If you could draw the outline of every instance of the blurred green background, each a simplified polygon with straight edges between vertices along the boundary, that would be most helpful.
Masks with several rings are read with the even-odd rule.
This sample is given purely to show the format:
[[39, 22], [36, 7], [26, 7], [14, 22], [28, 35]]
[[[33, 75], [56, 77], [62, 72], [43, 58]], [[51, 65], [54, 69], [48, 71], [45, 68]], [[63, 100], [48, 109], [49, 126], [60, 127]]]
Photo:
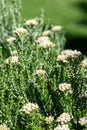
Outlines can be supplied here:
[[[43, 7], [44, 10], [45, 20], [47, 23], [48, 21], [52, 24], [60, 25], [64, 26], [64, 27], [66, 31], [66, 37], [67, 39], [65, 48], [76, 49], [80, 50], [81, 51], [86, 54], [87, 54], [87, 0], [22, 0], [22, 13], [23, 19], [29, 19], [33, 18], [37, 16], [40, 16], [40, 11]], [[11, 1], [13, 0], [9, 0]]]
[[44, 12], [45, 16], [45, 20], [48, 21], [49, 19], [50, 23], [56, 24], [58, 24], [63, 25], [66, 31], [66, 37], [67, 39], [65, 48], [73, 49], [77, 49], [81, 51], [85, 54], [87, 54], [87, 0], [22, 0], [22, 13], [23, 17], [28, 18], [32, 18], [38, 16], [40, 13], [40, 9], [42, 8], [46, 11]]
[[27, 18], [32, 18], [38, 16], [40, 13], [40, 9], [43, 8], [45, 12], [44, 11], [46, 21], [50, 21], [50, 23], [57, 24], [64, 26], [64, 27], [66, 31], [66, 37], [67, 39], [65, 48], [73, 49], [77, 49], [81, 51], [82, 53], [87, 54], [87, 0], [22, 0], [22, 13], [23, 17]]
[[64, 26], [69, 32], [70, 33], [76, 36], [77, 35], [82, 36], [84, 36], [82, 37], [87, 36], [87, 25], [86, 25], [83, 23], [86, 19], [87, 15], [85, 11], [84, 12], [84, 7], [83, 7], [85, 4], [87, 8], [87, 0], [22, 0], [22, 13], [25, 18], [32, 18], [38, 16], [40, 14], [40, 10], [42, 7], [45, 11], [45, 17], [47, 21], [48, 19], [51, 23], [56, 24], [60, 24]]

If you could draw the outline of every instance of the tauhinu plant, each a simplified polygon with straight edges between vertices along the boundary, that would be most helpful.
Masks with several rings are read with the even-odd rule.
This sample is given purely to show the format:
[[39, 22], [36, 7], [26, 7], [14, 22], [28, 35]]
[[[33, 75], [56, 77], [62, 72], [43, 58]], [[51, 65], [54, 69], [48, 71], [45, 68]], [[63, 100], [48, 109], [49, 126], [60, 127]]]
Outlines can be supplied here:
[[44, 19], [42, 15], [33, 19], [25, 20], [25, 22], [21, 23], [19, 10], [20, 6], [18, 6], [18, 0], [12, 0], [12, 5], [6, 4], [6, 0], [2, 1], [3, 8], [1, 17], [0, 22], [0, 27], [1, 31], [0, 32], [0, 130], [87, 130], [87, 58], [81, 54], [81, 52], [74, 50], [63, 50], [65, 42], [64, 29], [59, 25], [44, 24]]

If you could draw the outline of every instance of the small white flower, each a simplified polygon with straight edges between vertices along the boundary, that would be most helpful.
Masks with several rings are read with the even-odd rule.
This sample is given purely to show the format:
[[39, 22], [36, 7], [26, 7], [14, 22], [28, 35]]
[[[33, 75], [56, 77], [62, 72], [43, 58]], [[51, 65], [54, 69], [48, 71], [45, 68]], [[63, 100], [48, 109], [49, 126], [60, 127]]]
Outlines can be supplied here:
[[76, 50], [71, 50], [67, 49], [67, 50], [62, 51], [61, 55], [58, 55], [57, 60], [58, 61], [60, 61], [64, 63], [68, 63], [70, 58], [78, 58], [81, 54], [81, 52]]
[[34, 26], [38, 25], [38, 23], [37, 19], [30, 19], [26, 21], [25, 24], [26, 25], [30, 26], [30, 25]]
[[13, 42], [17, 39], [14, 37], [9, 37], [7, 40], [7, 41], [9, 44], [13, 44]]
[[19, 57], [17, 56], [11, 56], [10, 59], [12, 64], [19, 64], [20, 62], [19, 61]]
[[68, 59], [69, 58], [73, 58], [77, 57], [81, 55], [81, 52], [76, 50], [71, 50], [67, 49], [67, 50], [62, 51], [62, 55], [66, 55]]
[[64, 92], [65, 91], [71, 94], [72, 94], [72, 91], [71, 84], [64, 83], [60, 83], [62, 84], [58, 84], [60, 85], [58, 86], [61, 91]]
[[37, 41], [39, 43], [39, 47], [46, 48], [51, 48], [55, 46], [55, 44], [54, 44], [50, 41], [49, 37], [45, 36], [41, 36], [43, 37], [39, 37]]
[[59, 125], [55, 128], [53, 129], [56, 130], [70, 130], [68, 125], [66, 124], [61, 124], [63, 125]]
[[13, 50], [15, 51], [11, 51], [11, 55], [14, 56], [18, 54], [17, 51], [18, 50]]
[[82, 125], [80, 126], [87, 125], [87, 116], [83, 116], [85, 117], [80, 118], [79, 123]]
[[64, 112], [64, 113], [60, 115], [57, 119], [57, 123], [58, 122], [62, 124], [67, 123], [70, 121], [70, 115], [69, 114]]
[[17, 65], [15, 64], [20, 64], [19, 59], [19, 57], [15, 55], [12, 55], [12, 56], [6, 59], [5, 62], [7, 64], [12, 63], [10, 64]]
[[51, 124], [53, 122], [54, 118], [51, 116], [47, 117], [45, 119], [46, 124]]
[[33, 103], [27, 103], [23, 106], [22, 111], [23, 111], [28, 114], [29, 114], [37, 110], [38, 108], [39, 110], [39, 106], [37, 104]]
[[62, 28], [63, 27], [59, 25], [55, 25], [54, 27], [53, 25], [52, 31], [55, 32], [60, 31]]
[[15, 33], [20, 37], [21, 37], [28, 34], [27, 30], [26, 29], [22, 27], [19, 27], [15, 29], [14, 32]]
[[60, 61], [64, 63], [68, 63], [68, 61], [66, 55], [58, 55], [57, 60], [58, 61]]
[[46, 48], [53, 48], [55, 45], [50, 41], [46, 41], [48, 42], [43, 42], [39, 44], [39, 47]]
[[39, 43], [46, 42], [50, 40], [49, 37], [45, 36], [42, 36], [38, 38], [37, 41]]
[[40, 76], [44, 76], [46, 73], [46, 71], [41, 69], [38, 70], [37, 69], [35, 75]]
[[51, 35], [51, 30], [45, 30], [42, 34], [43, 36], [47, 36]]
[[86, 68], [87, 68], [87, 58], [85, 58], [82, 62], [83, 67]]
[[5, 125], [0, 125], [0, 130], [10, 130], [10, 128], [9, 128]]

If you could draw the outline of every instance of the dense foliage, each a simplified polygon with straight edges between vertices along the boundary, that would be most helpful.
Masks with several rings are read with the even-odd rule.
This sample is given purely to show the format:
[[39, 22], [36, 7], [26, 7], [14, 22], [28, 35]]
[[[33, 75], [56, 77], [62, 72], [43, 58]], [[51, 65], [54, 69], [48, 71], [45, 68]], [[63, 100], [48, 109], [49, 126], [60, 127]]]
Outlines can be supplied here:
[[0, 30], [1, 28], [0, 35], [0, 130], [87, 130], [87, 58], [81, 54], [81, 52], [74, 50], [63, 50], [65, 42], [64, 30], [61, 26], [57, 25], [55, 26], [50, 24], [44, 24], [44, 19], [42, 15], [33, 19], [26, 20], [23, 24], [21, 24], [20, 7], [20, 1], [13, 0], [11, 5], [6, 4], [6, 0], [2, 0], [3, 7], [2, 12], [0, 23]]

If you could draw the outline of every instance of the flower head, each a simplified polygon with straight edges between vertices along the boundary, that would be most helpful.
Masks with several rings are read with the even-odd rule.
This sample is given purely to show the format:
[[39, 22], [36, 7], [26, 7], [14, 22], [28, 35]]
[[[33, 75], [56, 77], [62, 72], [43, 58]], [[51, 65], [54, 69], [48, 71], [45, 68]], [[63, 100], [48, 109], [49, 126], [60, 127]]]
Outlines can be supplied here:
[[51, 30], [45, 30], [42, 34], [43, 36], [47, 36], [51, 35]]
[[57, 119], [57, 123], [58, 122], [62, 124], [67, 123], [70, 121], [70, 115], [69, 114], [64, 112], [64, 113], [60, 115]]
[[72, 92], [71, 84], [65, 83], [60, 83], [62, 84], [58, 84], [60, 85], [58, 86], [60, 91], [64, 92], [65, 91], [71, 94]]
[[59, 125], [55, 128], [53, 129], [56, 130], [70, 130], [68, 125], [66, 124], [61, 124], [63, 125]]
[[0, 130], [10, 130], [10, 128], [9, 128], [5, 125], [0, 125]]
[[51, 116], [47, 117], [45, 119], [46, 124], [51, 124], [53, 122], [54, 118]]
[[60, 61], [64, 63], [68, 63], [69, 61], [67, 59], [66, 55], [58, 55], [57, 60], [58, 61]]
[[28, 114], [29, 114], [37, 110], [39, 107], [37, 104], [33, 103], [27, 103], [23, 106], [22, 111], [23, 111]]
[[85, 58], [82, 62], [83, 67], [86, 68], [87, 68], [87, 58]]
[[19, 57], [17, 56], [11, 56], [10, 59], [12, 64], [19, 64]]
[[81, 126], [86, 125], [87, 125], [87, 116], [85, 116], [81, 118], [80, 117], [79, 124], [81, 124]]
[[20, 64], [19, 59], [19, 57], [15, 55], [12, 54], [12, 56], [6, 59], [5, 62], [7, 64], [12, 63], [10, 64], [16, 65]]
[[31, 26], [29, 25], [34, 26], [38, 25], [38, 23], [37, 19], [30, 19], [26, 21], [25, 24], [26, 25]]
[[41, 69], [38, 70], [37, 69], [35, 75], [40, 76], [44, 76], [46, 73], [46, 71]]
[[20, 37], [21, 37], [28, 34], [27, 30], [26, 29], [22, 27], [19, 27], [15, 29], [14, 32], [15, 33]]
[[70, 58], [78, 58], [81, 54], [81, 52], [76, 50], [71, 50], [67, 49], [67, 50], [62, 51], [61, 55], [58, 55], [57, 60], [58, 61], [60, 61], [64, 63], [68, 63]]
[[44, 42], [39, 44], [39, 47], [46, 48], [53, 48], [55, 46], [52, 42], [48, 41], [49, 42]]
[[42, 36], [38, 38], [37, 41], [39, 43], [46, 42], [50, 40], [48, 36]]
[[13, 42], [17, 39], [14, 37], [9, 37], [7, 40], [7, 41], [10, 45], [14, 43]]
[[54, 44], [50, 41], [49, 37], [45, 36], [41, 36], [43, 37], [39, 37], [37, 41], [39, 43], [39, 47], [46, 48], [51, 48], [55, 46], [55, 44]]
[[62, 55], [66, 55], [68, 59], [69, 58], [75, 58], [79, 56], [80, 54], [81, 56], [81, 52], [76, 50], [71, 50], [67, 49], [67, 50], [62, 51]]
[[63, 28], [59, 25], [55, 25], [54, 27], [53, 25], [52, 31], [55, 32], [59, 31]]

